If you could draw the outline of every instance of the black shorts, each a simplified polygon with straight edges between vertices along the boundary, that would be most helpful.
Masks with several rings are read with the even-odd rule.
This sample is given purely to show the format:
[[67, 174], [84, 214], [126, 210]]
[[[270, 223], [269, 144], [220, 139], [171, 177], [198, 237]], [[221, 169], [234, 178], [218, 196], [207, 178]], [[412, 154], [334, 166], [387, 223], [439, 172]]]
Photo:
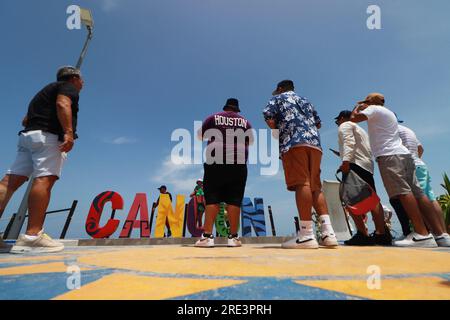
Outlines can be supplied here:
[[350, 169], [356, 173], [359, 177], [372, 187], [372, 188], [376, 193], [375, 183], [374, 179], [373, 174], [359, 166], [353, 163], [350, 163]]
[[247, 178], [247, 164], [211, 164], [213, 165], [204, 164], [204, 177], [203, 181], [204, 193], [206, 205], [217, 204], [224, 202], [230, 205], [241, 206], [244, 195]]

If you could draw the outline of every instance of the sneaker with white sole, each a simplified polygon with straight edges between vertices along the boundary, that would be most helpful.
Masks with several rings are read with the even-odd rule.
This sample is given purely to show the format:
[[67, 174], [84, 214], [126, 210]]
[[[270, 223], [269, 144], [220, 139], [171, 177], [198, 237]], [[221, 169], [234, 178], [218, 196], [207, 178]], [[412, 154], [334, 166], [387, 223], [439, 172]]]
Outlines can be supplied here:
[[201, 238], [195, 243], [195, 247], [199, 247], [210, 248], [214, 247], [214, 237], [211, 235], [202, 234]]
[[46, 234], [42, 230], [38, 234], [36, 240], [30, 240], [24, 235], [20, 235], [14, 246], [12, 248], [10, 252], [13, 253], [52, 253], [61, 251], [64, 249], [64, 245], [61, 243], [52, 239], [51, 237]]
[[415, 232], [411, 232], [404, 240], [399, 241], [395, 241], [395, 246], [402, 247], [414, 247], [431, 248], [435, 248], [438, 246], [434, 238], [431, 234], [424, 236], [421, 235]]
[[318, 249], [319, 245], [315, 237], [313, 236], [303, 236], [299, 235], [295, 238], [290, 240], [283, 243], [282, 244], [282, 248], [287, 249]]
[[443, 233], [442, 235], [436, 236], [434, 238], [436, 242], [439, 247], [450, 247], [450, 235], [447, 233]]
[[337, 239], [334, 233], [322, 233], [320, 238], [319, 240], [319, 244], [320, 246], [329, 247], [335, 247], [339, 246]]
[[228, 247], [241, 247], [242, 245], [242, 243], [240, 239], [237, 235], [232, 235], [228, 236]]

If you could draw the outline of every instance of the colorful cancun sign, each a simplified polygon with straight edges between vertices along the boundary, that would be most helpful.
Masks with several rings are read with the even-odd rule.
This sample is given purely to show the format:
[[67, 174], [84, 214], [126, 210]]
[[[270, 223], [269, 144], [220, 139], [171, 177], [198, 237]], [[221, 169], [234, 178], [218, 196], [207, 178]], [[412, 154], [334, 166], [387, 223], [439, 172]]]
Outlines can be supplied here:
[[[174, 207], [168, 195], [164, 194], [160, 195], [159, 205], [156, 207], [154, 202], [150, 212], [146, 193], [137, 193], [134, 199], [120, 233], [120, 238], [130, 238], [133, 229], [139, 229], [141, 238], [151, 238], [152, 224], [156, 212], [156, 219], [153, 237], [160, 238], [165, 236], [166, 220], [170, 228], [172, 237], [177, 238], [184, 237], [187, 229], [192, 237], [199, 237], [203, 231], [202, 222], [204, 214], [199, 204], [197, 197], [193, 197], [186, 205], [184, 195], [177, 195]], [[116, 211], [124, 209], [124, 200], [119, 193], [112, 191], [106, 191], [96, 196], [91, 205], [85, 224], [86, 231], [92, 238], [99, 239], [111, 237], [117, 230], [121, 221], [115, 217]], [[241, 209], [241, 215], [242, 237], [252, 236], [252, 229], [256, 236], [266, 236], [266, 230], [264, 204], [262, 198], [255, 198], [253, 203], [250, 198], [244, 198]], [[221, 204], [221, 211], [217, 217], [215, 225], [218, 236], [227, 236], [229, 231], [225, 204]], [[105, 209], [105, 205], [110, 203], [112, 209], [111, 216], [104, 226], [100, 226], [101, 217]]]

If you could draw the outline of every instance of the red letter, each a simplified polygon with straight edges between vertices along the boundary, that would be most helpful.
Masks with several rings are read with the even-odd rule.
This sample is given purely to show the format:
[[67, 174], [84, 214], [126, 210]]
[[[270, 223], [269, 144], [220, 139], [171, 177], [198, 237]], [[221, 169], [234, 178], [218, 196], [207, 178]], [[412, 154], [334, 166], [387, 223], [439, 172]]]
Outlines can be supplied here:
[[[141, 235], [140, 233], [141, 238], [149, 238], [150, 236], [148, 213], [147, 197], [145, 193], [137, 193], [127, 218], [125, 222], [119, 238], [129, 238], [131, 234], [133, 228], [140, 228]], [[140, 220], [136, 220], [137, 215], [140, 210]]]
[[[113, 219], [116, 210], [123, 209], [124, 204], [123, 199], [118, 193], [110, 191], [106, 191], [98, 195], [94, 200], [91, 205], [90, 209], [85, 225], [87, 233], [92, 237], [96, 239], [107, 238], [113, 234], [116, 231], [120, 221], [116, 219]], [[111, 205], [113, 210], [112, 215], [104, 227], [100, 228], [99, 225], [102, 212], [104, 207], [107, 202], [111, 202]]]

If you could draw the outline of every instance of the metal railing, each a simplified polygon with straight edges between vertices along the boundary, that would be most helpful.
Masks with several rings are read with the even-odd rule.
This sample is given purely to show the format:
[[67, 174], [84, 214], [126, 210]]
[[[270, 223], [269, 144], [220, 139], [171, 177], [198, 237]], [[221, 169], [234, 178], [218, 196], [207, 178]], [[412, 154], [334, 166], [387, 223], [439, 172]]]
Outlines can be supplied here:
[[[65, 237], [73, 216], [75, 212], [78, 202], [77, 200], [74, 200], [71, 207], [70, 208], [46, 212], [45, 215], [57, 214], [59, 213], [68, 212], [68, 216], [67, 217], [60, 236], [60, 239], [64, 239]], [[14, 213], [11, 217], [3, 235], [3, 239], [8, 239], [9, 234], [12, 226], [17, 216], [17, 213]], [[29, 216], [27, 215], [24, 217], [26, 218]]]

